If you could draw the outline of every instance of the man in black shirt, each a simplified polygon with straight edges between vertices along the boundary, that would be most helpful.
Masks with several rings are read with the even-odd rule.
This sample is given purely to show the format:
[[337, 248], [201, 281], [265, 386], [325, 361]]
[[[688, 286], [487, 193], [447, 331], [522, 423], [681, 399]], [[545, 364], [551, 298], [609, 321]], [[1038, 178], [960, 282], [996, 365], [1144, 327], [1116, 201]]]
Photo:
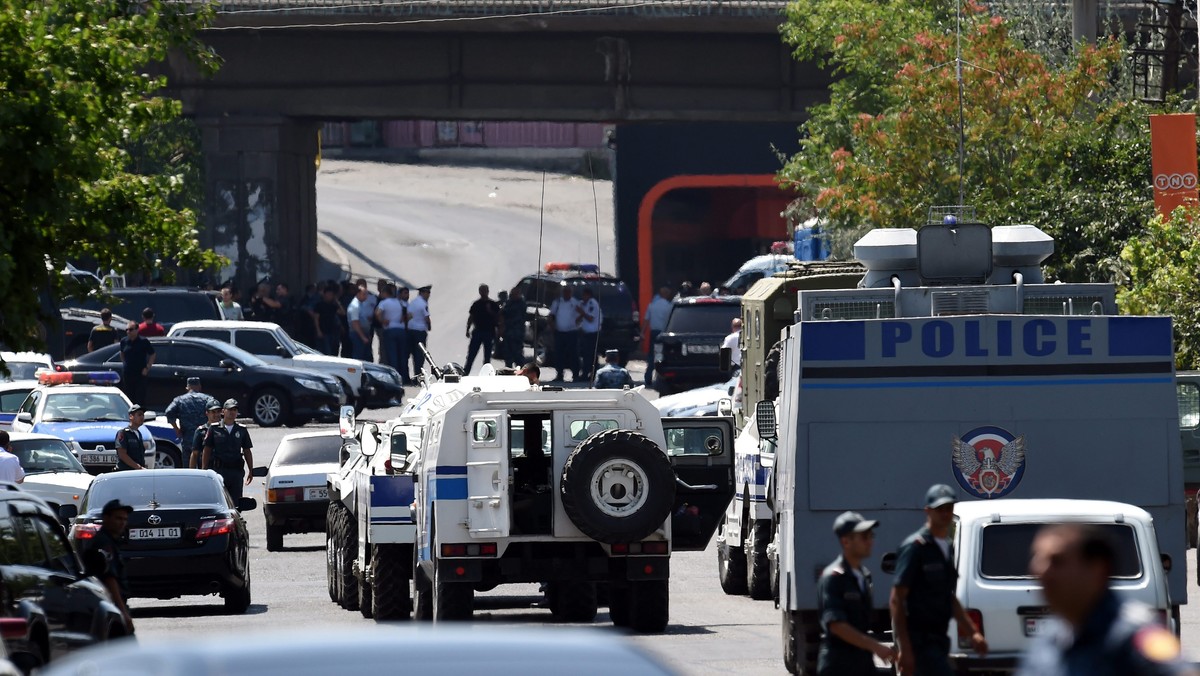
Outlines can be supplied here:
[[341, 339], [342, 325], [339, 317], [345, 315], [345, 311], [336, 296], [337, 287], [332, 284], [324, 288], [321, 299], [315, 303], [311, 312], [316, 329], [318, 347], [324, 354], [336, 356]]
[[497, 335], [499, 322], [499, 305], [489, 297], [489, 287], [485, 284], [480, 284], [479, 289], [480, 297], [470, 306], [466, 328], [466, 335], [470, 340], [467, 359], [465, 365], [465, 373], [470, 373], [476, 355], [482, 346], [483, 351], [482, 364], [488, 364], [491, 360], [493, 343]]
[[111, 325], [112, 313], [109, 308], [103, 308], [100, 312], [101, 324], [94, 327], [90, 333], [87, 348], [89, 353], [115, 343], [120, 336], [116, 328]]
[[134, 626], [127, 604], [129, 589], [119, 545], [120, 540], [124, 537], [132, 507], [122, 504], [117, 498], [107, 502], [102, 509], [102, 527], [85, 546], [83, 557], [87, 573], [97, 578], [103, 583], [114, 603], [121, 611], [129, 634], [134, 634]]
[[146, 377], [155, 359], [155, 350], [149, 340], [139, 336], [139, 326], [131, 321], [126, 328], [126, 337], [121, 339], [119, 352], [123, 367], [123, 371], [121, 385], [126, 394], [134, 404], [141, 404], [145, 402], [146, 396]]

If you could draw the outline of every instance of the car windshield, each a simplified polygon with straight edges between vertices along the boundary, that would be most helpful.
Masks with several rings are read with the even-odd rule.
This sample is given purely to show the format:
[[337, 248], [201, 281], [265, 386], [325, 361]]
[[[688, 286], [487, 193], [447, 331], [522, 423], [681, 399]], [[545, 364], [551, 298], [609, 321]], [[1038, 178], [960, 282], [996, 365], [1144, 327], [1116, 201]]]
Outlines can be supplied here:
[[0, 392], [0, 412], [9, 413], [16, 412], [27, 397], [32, 388], [21, 388], [23, 389], [7, 390]]
[[69, 392], [48, 394], [41, 419], [42, 422], [123, 421], [127, 421], [130, 405], [119, 392]]
[[625, 284], [620, 282], [589, 282], [581, 281], [572, 285], [574, 298], [582, 298], [580, 288], [587, 287], [592, 289], [600, 305], [602, 315], [607, 318], [628, 318], [632, 310], [632, 297]]
[[729, 334], [732, 320], [740, 316], [740, 305], [731, 303], [699, 303], [688, 305], [678, 305], [673, 308], [668, 320], [666, 333], [692, 333]]
[[93, 482], [87, 497], [88, 506], [96, 510], [111, 500], [116, 499], [137, 509], [149, 506], [152, 501], [161, 506], [206, 504], [215, 505], [224, 505], [225, 501], [215, 481], [206, 475], [183, 475], [179, 474], [163, 476], [157, 470], [132, 476], [122, 473], [106, 475], [104, 479]]
[[323, 355], [324, 353], [320, 352], [313, 348], [312, 348], [305, 344], [299, 342], [293, 341], [297, 348], [300, 353], [314, 355]]
[[281, 444], [272, 461], [273, 466], [298, 465], [325, 463], [337, 463], [342, 440], [340, 436], [334, 435], [314, 436], [287, 440]]
[[17, 456], [22, 468], [26, 474], [34, 474], [56, 472], [86, 472], [64, 441], [57, 439], [23, 439], [10, 441], [10, 452]]
[[[1048, 524], [1038, 523], [990, 524], [982, 530], [982, 550], [980, 564], [980, 574], [987, 578], [1032, 578], [1030, 571], [1031, 550], [1033, 541], [1038, 531]], [[1135, 579], [1141, 577], [1142, 571], [1135, 530], [1129, 524], [1095, 524], [1105, 531], [1117, 550], [1112, 577], [1120, 579]]]
[[208, 343], [217, 346], [224, 354], [223, 356], [235, 359], [245, 366], [267, 366], [267, 362], [255, 355], [233, 345], [219, 341], [209, 340]]
[[46, 369], [50, 368], [44, 363], [17, 361], [7, 361], [3, 364], [8, 368], [8, 375], [0, 374], [0, 378], [11, 381], [22, 380], [32, 380], [36, 379], [36, 373], [38, 369]]

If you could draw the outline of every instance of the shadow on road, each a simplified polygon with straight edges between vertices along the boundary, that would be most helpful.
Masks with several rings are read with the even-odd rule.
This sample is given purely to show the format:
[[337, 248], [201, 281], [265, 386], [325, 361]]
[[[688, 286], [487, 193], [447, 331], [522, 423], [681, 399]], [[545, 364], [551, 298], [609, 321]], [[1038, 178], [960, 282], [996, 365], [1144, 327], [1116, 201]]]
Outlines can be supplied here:
[[[132, 617], [139, 619], [152, 618], [173, 618], [196, 617], [223, 616], [229, 615], [223, 605], [192, 605], [132, 608], [130, 610]], [[268, 608], [267, 604], [252, 604], [243, 615], [255, 615], [267, 613]]]
[[280, 551], [280, 553], [293, 552], [312, 552], [325, 551], [326, 547], [325, 545], [311, 545], [307, 546], [299, 546], [283, 547]]

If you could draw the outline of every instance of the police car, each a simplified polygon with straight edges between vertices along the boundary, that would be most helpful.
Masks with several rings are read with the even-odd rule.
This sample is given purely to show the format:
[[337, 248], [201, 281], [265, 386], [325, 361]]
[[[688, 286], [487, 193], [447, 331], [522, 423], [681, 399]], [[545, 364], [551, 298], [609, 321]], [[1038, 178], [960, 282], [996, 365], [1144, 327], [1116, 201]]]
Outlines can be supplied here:
[[39, 385], [36, 380], [17, 380], [10, 382], [0, 382], [0, 429], [9, 430], [20, 406], [25, 400], [30, 392]]
[[[115, 438], [117, 433], [128, 425], [128, 411], [132, 404], [125, 394], [115, 386], [120, 375], [110, 372], [82, 372], [78, 373], [44, 373], [39, 376], [39, 385], [30, 392], [20, 407], [12, 424], [12, 431], [47, 434], [74, 443], [81, 462], [90, 473], [97, 474], [111, 470], [116, 462]], [[156, 466], [179, 467], [182, 461], [179, 440], [171, 427], [143, 425], [141, 430], [146, 452], [143, 464], [149, 469]], [[147, 411], [146, 421], [154, 420], [155, 414]]]

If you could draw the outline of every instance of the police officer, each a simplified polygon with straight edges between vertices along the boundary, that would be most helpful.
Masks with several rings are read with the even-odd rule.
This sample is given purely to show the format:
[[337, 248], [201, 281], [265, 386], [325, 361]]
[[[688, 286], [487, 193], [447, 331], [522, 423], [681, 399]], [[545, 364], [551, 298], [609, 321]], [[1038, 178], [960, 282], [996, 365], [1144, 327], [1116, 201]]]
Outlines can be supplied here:
[[164, 414], [167, 420], [173, 427], [179, 439], [184, 441], [192, 438], [196, 429], [206, 423], [206, 411], [210, 404], [218, 403], [214, 398], [201, 392], [201, 380], [197, 377], [188, 377], [186, 383], [186, 392], [174, 398], [165, 410]]
[[189, 468], [201, 468], [204, 442], [206, 435], [211, 427], [220, 423], [223, 409], [220, 403], [213, 399], [206, 409], [206, 423], [197, 427], [194, 432], [190, 446]]
[[956, 495], [954, 489], [944, 484], [936, 484], [927, 491], [925, 505], [926, 523], [923, 528], [907, 538], [900, 547], [890, 601], [890, 609], [894, 633], [899, 651], [897, 659], [901, 674], [905, 676], [948, 676], [953, 673], [949, 661], [948, 625], [952, 617], [956, 620], [959, 636], [970, 639], [973, 648], [980, 656], [987, 656], [987, 643], [981, 631], [966, 614], [955, 595], [957, 574], [953, 562], [953, 553], [948, 538]]
[[203, 444], [202, 469], [212, 469], [222, 476], [227, 492], [235, 499], [242, 497], [243, 487], [251, 482], [251, 473], [245, 471], [245, 466], [253, 467], [251, 438], [248, 429], [237, 423], [238, 403], [236, 399], [230, 398], [224, 402], [223, 419], [218, 423], [208, 428]]
[[119, 542], [124, 535], [132, 507], [122, 504], [119, 499], [112, 499], [106, 503], [102, 509], [102, 522], [100, 530], [86, 545], [83, 552], [83, 559], [88, 574], [98, 578], [104, 585], [113, 601], [121, 611], [129, 634], [134, 634], [134, 627], [127, 604], [129, 589], [124, 567], [124, 563], [120, 553]]
[[1051, 611], [1064, 621], [1062, 625], [1034, 642], [1022, 663], [1018, 676], [1125, 676], [1197, 674], [1180, 659], [1180, 645], [1174, 634], [1161, 625], [1150, 608], [1138, 603], [1119, 599], [1108, 587], [1115, 560], [1115, 548], [1104, 530], [1091, 524], [1066, 524], [1046, 527], [1039, 532], [1032, 547], [1031, 571], [1041, 582], [1045, 599]]
[[824, 570], [819, 581], [820, 621], [822, 630], [817, 671], [818, 676], [872, 676], [876, 673], [872, 654], [890, 662], [895, 657], [894, 650], [869, 636], [872, 612], [872, 585], [870, 572], [862, 563], [871, 553], [878, 521], [868, 520], [858, 513], [847, 511], [836, 517], [833, 528], [842, 549], [842, 555]]
[[619, 350], [611, 349], [605, 352], [606, 364], [596, 372], [593, 387], [597, 389], [621, 389], [627, 386], [632, 387], [633, 383], [631, 376], [627, 370], [619, 364]]
[[144, 422], [145, 414], [144, 407], [134, 403], [129, 410], [129, 425], [117, 432], [115, 440], [117, 459], [114, 469], [116, 471], [144, 469], [145, 449], [144, 441], [140, 432], [140, 428]]

